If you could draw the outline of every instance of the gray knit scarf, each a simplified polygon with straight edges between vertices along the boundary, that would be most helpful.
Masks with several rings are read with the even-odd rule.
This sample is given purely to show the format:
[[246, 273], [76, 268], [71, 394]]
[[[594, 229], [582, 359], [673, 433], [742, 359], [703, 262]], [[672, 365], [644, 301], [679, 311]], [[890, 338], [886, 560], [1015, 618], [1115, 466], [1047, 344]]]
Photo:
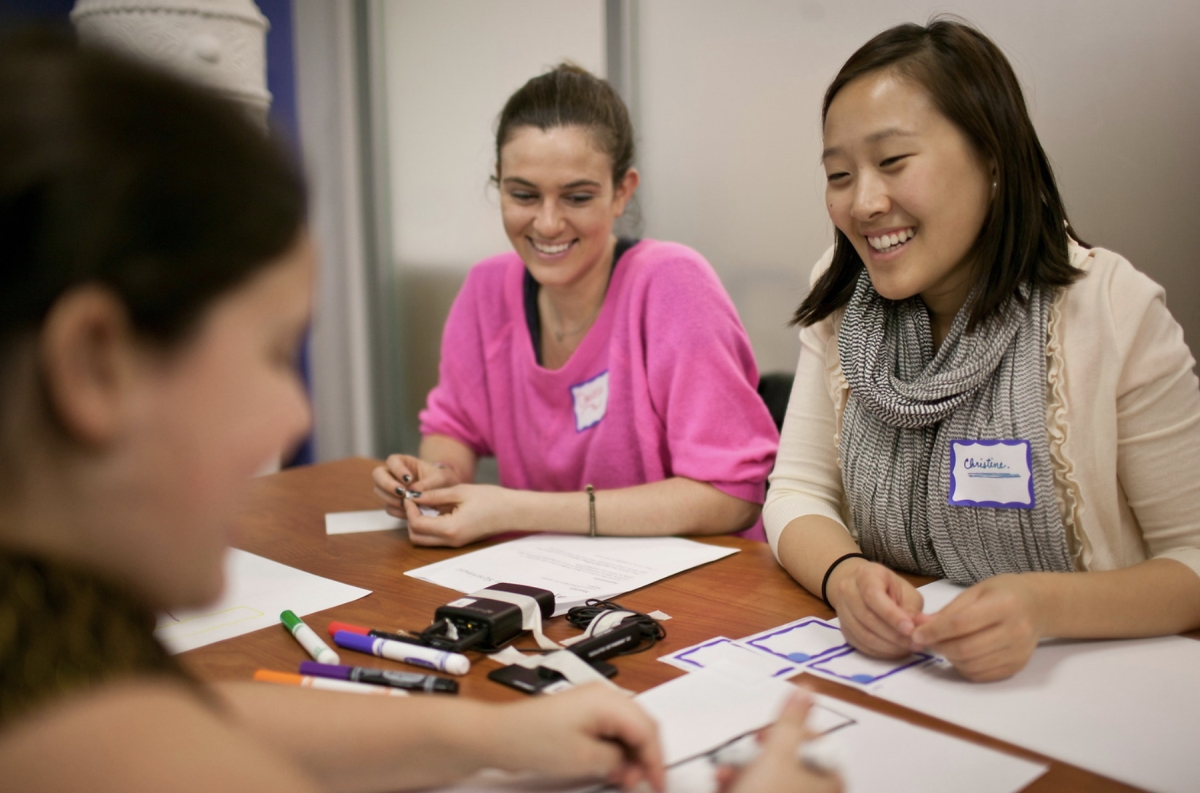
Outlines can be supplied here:
[[[869, 558], [894, 568], [970, 584], [1004, 572], [1071, 571], [1073, 566], [1055, 497], [1046, 425], [1046, 349], [1048, 316], [1054, 292], [1026, 286], [1024, 303], [1015, 299], [980, 323], [971, 335], [965, 332], [975, 291], [958, 314], [935, 356], [928, 312], [918, 296], [899, 302], [883, 299], [874, 289], [864, 269], [845, 312], [838, 339], [841, 365], [850, 389], [839, 444], [844, 487], [863, 552]], [[950, 505], [950, 441], [958, 439], [1022, 439], [1030, 442], [1034, 499], [1033, 509], [970, 507]]]

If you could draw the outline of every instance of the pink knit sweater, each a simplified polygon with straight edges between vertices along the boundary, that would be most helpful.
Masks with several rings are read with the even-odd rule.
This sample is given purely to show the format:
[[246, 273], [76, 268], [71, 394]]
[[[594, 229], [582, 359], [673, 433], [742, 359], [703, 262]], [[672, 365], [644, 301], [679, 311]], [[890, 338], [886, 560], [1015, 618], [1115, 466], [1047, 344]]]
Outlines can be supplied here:
[[[615, 268], [601, 312], [568, 362], [555, 371], [537, 364], [523, 308], [523, 263], [513, 251], [490, 258], [473, 267], [449, 314], [442, 341], [439, 382], [420, 417], [422, 435], [439, 434], [458, 439], [481, 456], [495, 455], [503, 487], [539, 491], [576, 491], [591, 483], [598, 489], [621, 488], [678, 476], [706, 482], [735, 497], [761, 504], [779, 437], [756, 388], [758, 375], [749, 341], [732, 304], [709, 264], [696, 252], [680, 244], [643, 240], [628, 251]], [[761, 522], [743, 535], [762, 539]]]

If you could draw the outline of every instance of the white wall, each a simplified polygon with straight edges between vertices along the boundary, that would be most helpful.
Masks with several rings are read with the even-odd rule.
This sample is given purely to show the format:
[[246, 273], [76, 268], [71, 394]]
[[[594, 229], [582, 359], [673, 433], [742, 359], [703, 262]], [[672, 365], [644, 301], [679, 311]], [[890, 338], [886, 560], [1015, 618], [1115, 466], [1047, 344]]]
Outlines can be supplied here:
[[466, 269], [471, 263], [510, 247], [501, 225], [498, 197], [487, 181], [494, 168], [494, 123], [508, 97], [526, 81], [567, 58], [598, 74], [604, 74], [604, 8], [602, 0], [503, 0], [390, 0], [384, 5], [388, 134], [393, 208], [393, 252], [398, 265]]
[[808, 269], [832, 240], [832, 227], [823, 208], [819, 112], [824, 89], [847, 57], [874, 34], [902, 21], [922, 22], [939, 10], [956, 13], [976, 24], [1006, 52], [1025, 88], [1036, 128], [1055, 167], [1073, 223], [1088, 242], [1118, 250], [1168, 289], [1168, 303], [1195, 349], [1200, 338], [1200, 275], [1190, 230], [1200, 198], [1200, 4], [1194, 0], [1159, 0], [1141, 3], [1070, 0], [963, 0], [947, 5], [879, 0], [828, 2], [781, 0], [735, 3], [718, 0], [648, 0], [638, 5], [642, 202], [647, 235], [681, 241], [697, 248], [714, 263], [739, 307], [763, 370], [794, 368], [798, 347], [794, 331], [783, 327], [806, 288]]

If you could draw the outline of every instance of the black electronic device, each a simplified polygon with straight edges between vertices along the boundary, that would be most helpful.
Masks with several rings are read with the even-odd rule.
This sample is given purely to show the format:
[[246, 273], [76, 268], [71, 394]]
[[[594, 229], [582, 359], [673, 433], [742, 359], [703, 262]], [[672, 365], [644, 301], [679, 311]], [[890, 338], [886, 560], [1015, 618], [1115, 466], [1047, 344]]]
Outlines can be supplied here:
[[493, 599], [486, 596], [488, 591], [521, 595], [534, 599], [538, 604], [541, 619], [550, 619], [555, 607], [554, 594], [548, 590], [516, 584], [498, 583], [472, 594], [457, 599], [435, 610], [434, 623], [419, 635], [426, 645], [453, 652], [463, 652], [469, 649], [477, 649], [487, 652], [498, 650], [524, 631], [522, 610], [518, 605], [503, 599]]
[[593, 666], [598, 666], [607, 658], [626, 653], [643, 642], [643, 629], [635, 617], [629, 617], [611, 629], [582, 641], [576, 642], [566, 648]]
[[489, 679], [516, 689], [528, 694], [537, 694], [548, 690], [552, 692], [571, 687], [564, 676], [558, 671], [543, 667], [528, 668], [517, 665], [511, 665], [490, 671], [488, 675]]

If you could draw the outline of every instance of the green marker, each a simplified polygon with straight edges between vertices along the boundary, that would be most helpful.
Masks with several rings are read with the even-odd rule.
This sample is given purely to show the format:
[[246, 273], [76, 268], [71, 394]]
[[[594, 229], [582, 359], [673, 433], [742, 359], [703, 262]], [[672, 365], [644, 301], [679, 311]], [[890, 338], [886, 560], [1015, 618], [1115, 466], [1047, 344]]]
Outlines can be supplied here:
[[332, 664], [340, 664], [340, 659], [336, 652], [329, 647], [319, 638], [315, 632], [290, 610], [284, 610], [280, 616], [281, 621], [297, 641], [313, 659], [321, 663]]

